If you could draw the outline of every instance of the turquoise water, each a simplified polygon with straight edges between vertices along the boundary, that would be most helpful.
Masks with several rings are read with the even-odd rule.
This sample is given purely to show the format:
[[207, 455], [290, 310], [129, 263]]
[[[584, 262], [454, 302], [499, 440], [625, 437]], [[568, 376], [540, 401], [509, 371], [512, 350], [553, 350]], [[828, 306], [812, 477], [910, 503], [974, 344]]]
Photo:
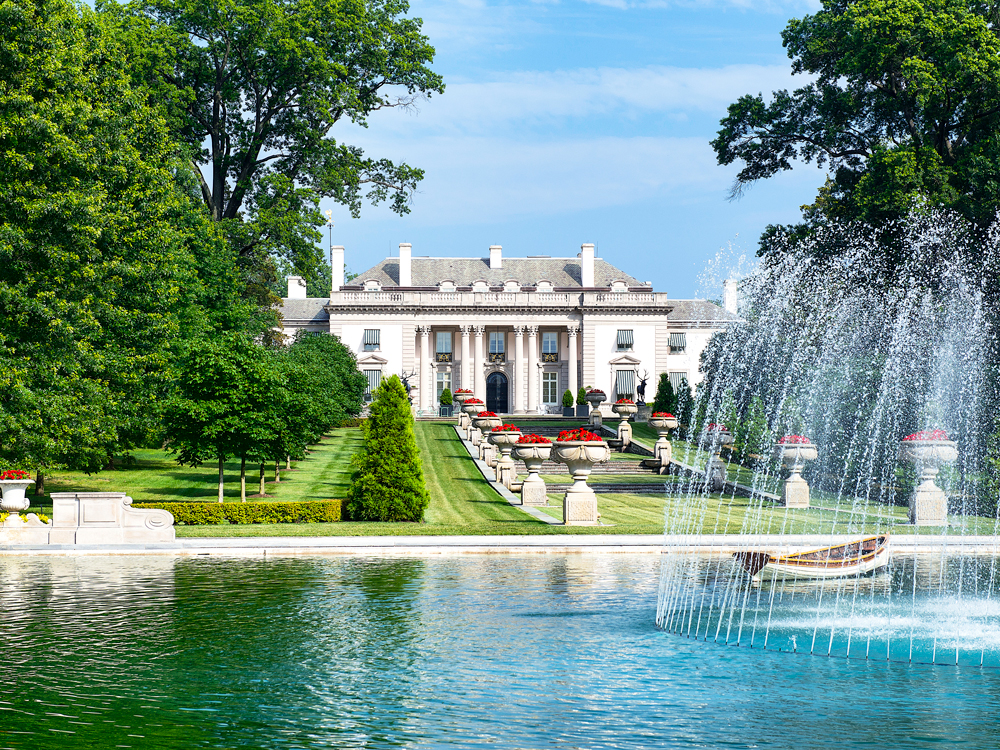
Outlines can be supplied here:
[[8, 748], [368, 748], [447, 747], [548, 748], [996, 748], [996, 721], [1000, 712], [1000, 674], [993, 670], [849, 660], [715, 645], [655, 629], [659, 567], [657, 556], [521, 556], [480, 556], [418, 559], [294, 558], [273, 560], [140, 558], [0, 559], [0, 632], [6, 645], [0, 653], [0, 746]]

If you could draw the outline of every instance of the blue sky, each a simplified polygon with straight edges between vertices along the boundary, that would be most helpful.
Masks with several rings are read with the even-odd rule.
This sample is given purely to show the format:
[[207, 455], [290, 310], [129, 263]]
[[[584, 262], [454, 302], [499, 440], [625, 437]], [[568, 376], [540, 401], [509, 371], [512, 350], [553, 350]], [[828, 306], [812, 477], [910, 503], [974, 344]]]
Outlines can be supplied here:
[[357, 220], [343, 207], [324, 202], [334, 213], [333, 243], [345, 245], [348, 268], [358, 272], [395, 253], [399, 242], [411, 242], [415, 256], [482, 256], [496, 243], [510, 256], [575, 254], [583, 242], [597, 242], [599, 255], [675, 298], [721, 296], [721, 278], [742, 253], [752, 261], [760, 231], [768, 224], [796, 221], [800, 205], [810, 201], [826, 175], [809, 164], [755, 186], [737, 203], [725, 199], [737, 168], [717, 166], [710, 144], [728, 105], [741, 95], [802, 85], [791, 76], [779, 35], [788, 20], [816, 10], [812, 3], [723, 0], [672, 2], [619, 0], [581, 1], [414, 0], [411, 7], [438, 52], [433, 67], [445, 77], [446, 93], [418, 103], [415, 111], [387, 110], [373, 114], [367, 129], [338, 124], [334, 137], [363, 147], [368, 155], [404, 161], [427, 172], [407, 216], [400, 218], [386, 208], [366, 205]]

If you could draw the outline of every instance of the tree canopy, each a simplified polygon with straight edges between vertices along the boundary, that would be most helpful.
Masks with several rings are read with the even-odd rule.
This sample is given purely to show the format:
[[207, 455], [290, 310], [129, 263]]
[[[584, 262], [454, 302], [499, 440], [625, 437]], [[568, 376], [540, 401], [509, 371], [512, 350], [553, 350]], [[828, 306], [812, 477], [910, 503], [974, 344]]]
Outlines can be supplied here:
[[[957, 210], [981, 227], [994, 221], [1000, 202], [1000, 41], [997, 28], [998, 6], [970, 0], [823, 0], [820, 12], [790, 21], [782, 34], [793, 72], [810, 78], [800, 89], [775, 91], [771, 97], [746, 95], [730, 106], [713, 146], [720, 164], [743, 163], [733, 188], [734, 197], [754, 182], [792, 168], [795, 160], [829, 168], [831, 175], [812, 206], [805, 207], [805, 224], [790, 230], [801, 234], [810, 225], [830, 219], [861, 221], [874, 225], [904, 216], [920, 201]], [[777, 227], [766, 232], [761, 249], [766, 252]]]

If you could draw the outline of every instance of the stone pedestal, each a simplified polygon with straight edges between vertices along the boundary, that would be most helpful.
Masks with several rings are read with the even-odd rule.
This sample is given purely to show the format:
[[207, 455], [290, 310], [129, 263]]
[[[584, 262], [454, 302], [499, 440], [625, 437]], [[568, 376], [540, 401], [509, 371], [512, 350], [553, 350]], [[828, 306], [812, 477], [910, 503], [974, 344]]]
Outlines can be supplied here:
[[552, 456], [558, 461], [567, 465], [573, 478], [574, 483], [565, 494], [563, 502], [563, 516], [565, 525], [595, 525], [599, 523], [596, 495], [586, 482], [595, 463], [606, 461], [610, 454], [608, 446], [602, 441], [585, 442], [581, 441], [553, 443]]
[[954, 462], [957, 458], [957, 447], [955, 442], [945, 439], [939, 440], [903, 440], [900, 445], [900, 458], [914, 463], [919, 476], [919, 483], [910, 499], [909, 514], [909, 523], [919, 526], [947, 526], [947, 496], [936, 484], [936, 478], [942, 465]]
[[509, 489], [517, 478], [516, 464], [512, 458], [511, 453], [517, 441], [521, 436], [521, 431], [505, 431], [491, 432], [489, 439], [492, 444], [499, 453], [495, 460], [496, 480]]
[[806, 508], [810, 507], [810, 491], [808, 483], [798, 474], [796, 473], [786, 479], [783, 486], [782, 499], [784, 506], [788, 508]]
[[723, 491], [727, 477], [726, 464], [721, 458], [721, 447], [733, 444], [733, 437], [727, 430], [710, 427], [703, 436], [702, 442], [706, 444], [711, 455], [706, 466], [705, 481], [706, 488], [709, 492], [718, 493]]
[[[789, 470], [790, 474], [783, 484], [782, 499], [785, 508], [810, 508], [810, 489], [808, 484], [801, 475], [805, 462], [815, 460], [818, 456], [818, 447], [810, 442], [784, 443], [779, 442], [775, 445], [774, 452], [776, 458], [780, 459]], [[798, 436], [792, 436], [803, 439]]]
[[915, 490], [910, 499], [909, 512], [909, 523], [918, 526], [947, 526], [947, 496], [932, 480], [929, 484], [925, 482], [920, 484]]
[[660, 416], [658, 417], [650, 416], [647, 423], [656, 430], [658, 437], [653, 450], [654, 458], [659, 461], [661, 472], [669, 466], [672, 460], [672, 445], [668, 437], [670, 429], [675, 429], [678, 423], [676, 418], [672, 416]]
[[512, 454], [515, 459], [524, 461], [528, 474], [521, 486], [521, 492], [522, 504], [528, 506], [547, 505], [547, 489], [544, 481], [539, 475], [542, 464], [551, 454], [551, 444], [536, 443], [534, 444], [519, 444], [514, 446]]
[[617, 403], [612, 406], [612, 411], [618, 415], [620, 422], [617, 431], [617, 436], [621, 443], [621, 449], [624, 453], [632, 440], [632, 428], [628, 421], [631, 416], [637, 412], [638, 408], [635, 404], [629, 403]]
[[591, 407], [589, 418], [589, 424], [596, 429], [594, 431], [598, 432], [603, 425], [603, 416], [600, 411], [600, 404], [606, 400], [606, 395], [600, 391], [591, 391], [586, 395], [586, 399]]

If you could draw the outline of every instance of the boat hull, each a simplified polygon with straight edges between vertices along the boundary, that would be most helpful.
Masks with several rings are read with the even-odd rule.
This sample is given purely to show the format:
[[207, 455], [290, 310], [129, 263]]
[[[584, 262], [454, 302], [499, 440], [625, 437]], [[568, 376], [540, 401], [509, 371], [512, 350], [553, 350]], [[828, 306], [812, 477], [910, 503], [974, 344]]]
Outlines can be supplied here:
[[850, 577], [858, 576], [873, 572], [888, 565], [890, 559], [889, 546], [885, 546], [868, 559], [861, 559], [852, 564], [837, 566], [804, 566], [798, 563], [776, 562], [767, 563], [759, 574], [761, 577], [795, 579], [824, 579]]
[[886, 566], [890, 560], [889, 535], [881, 535], [819, 549], [784, 555], [778, 555], [765, 552], [738, 552], [733, 555], [757, 581], [764, 577], [790, 579], [827, 579], [857, 576], [872, 572]]

